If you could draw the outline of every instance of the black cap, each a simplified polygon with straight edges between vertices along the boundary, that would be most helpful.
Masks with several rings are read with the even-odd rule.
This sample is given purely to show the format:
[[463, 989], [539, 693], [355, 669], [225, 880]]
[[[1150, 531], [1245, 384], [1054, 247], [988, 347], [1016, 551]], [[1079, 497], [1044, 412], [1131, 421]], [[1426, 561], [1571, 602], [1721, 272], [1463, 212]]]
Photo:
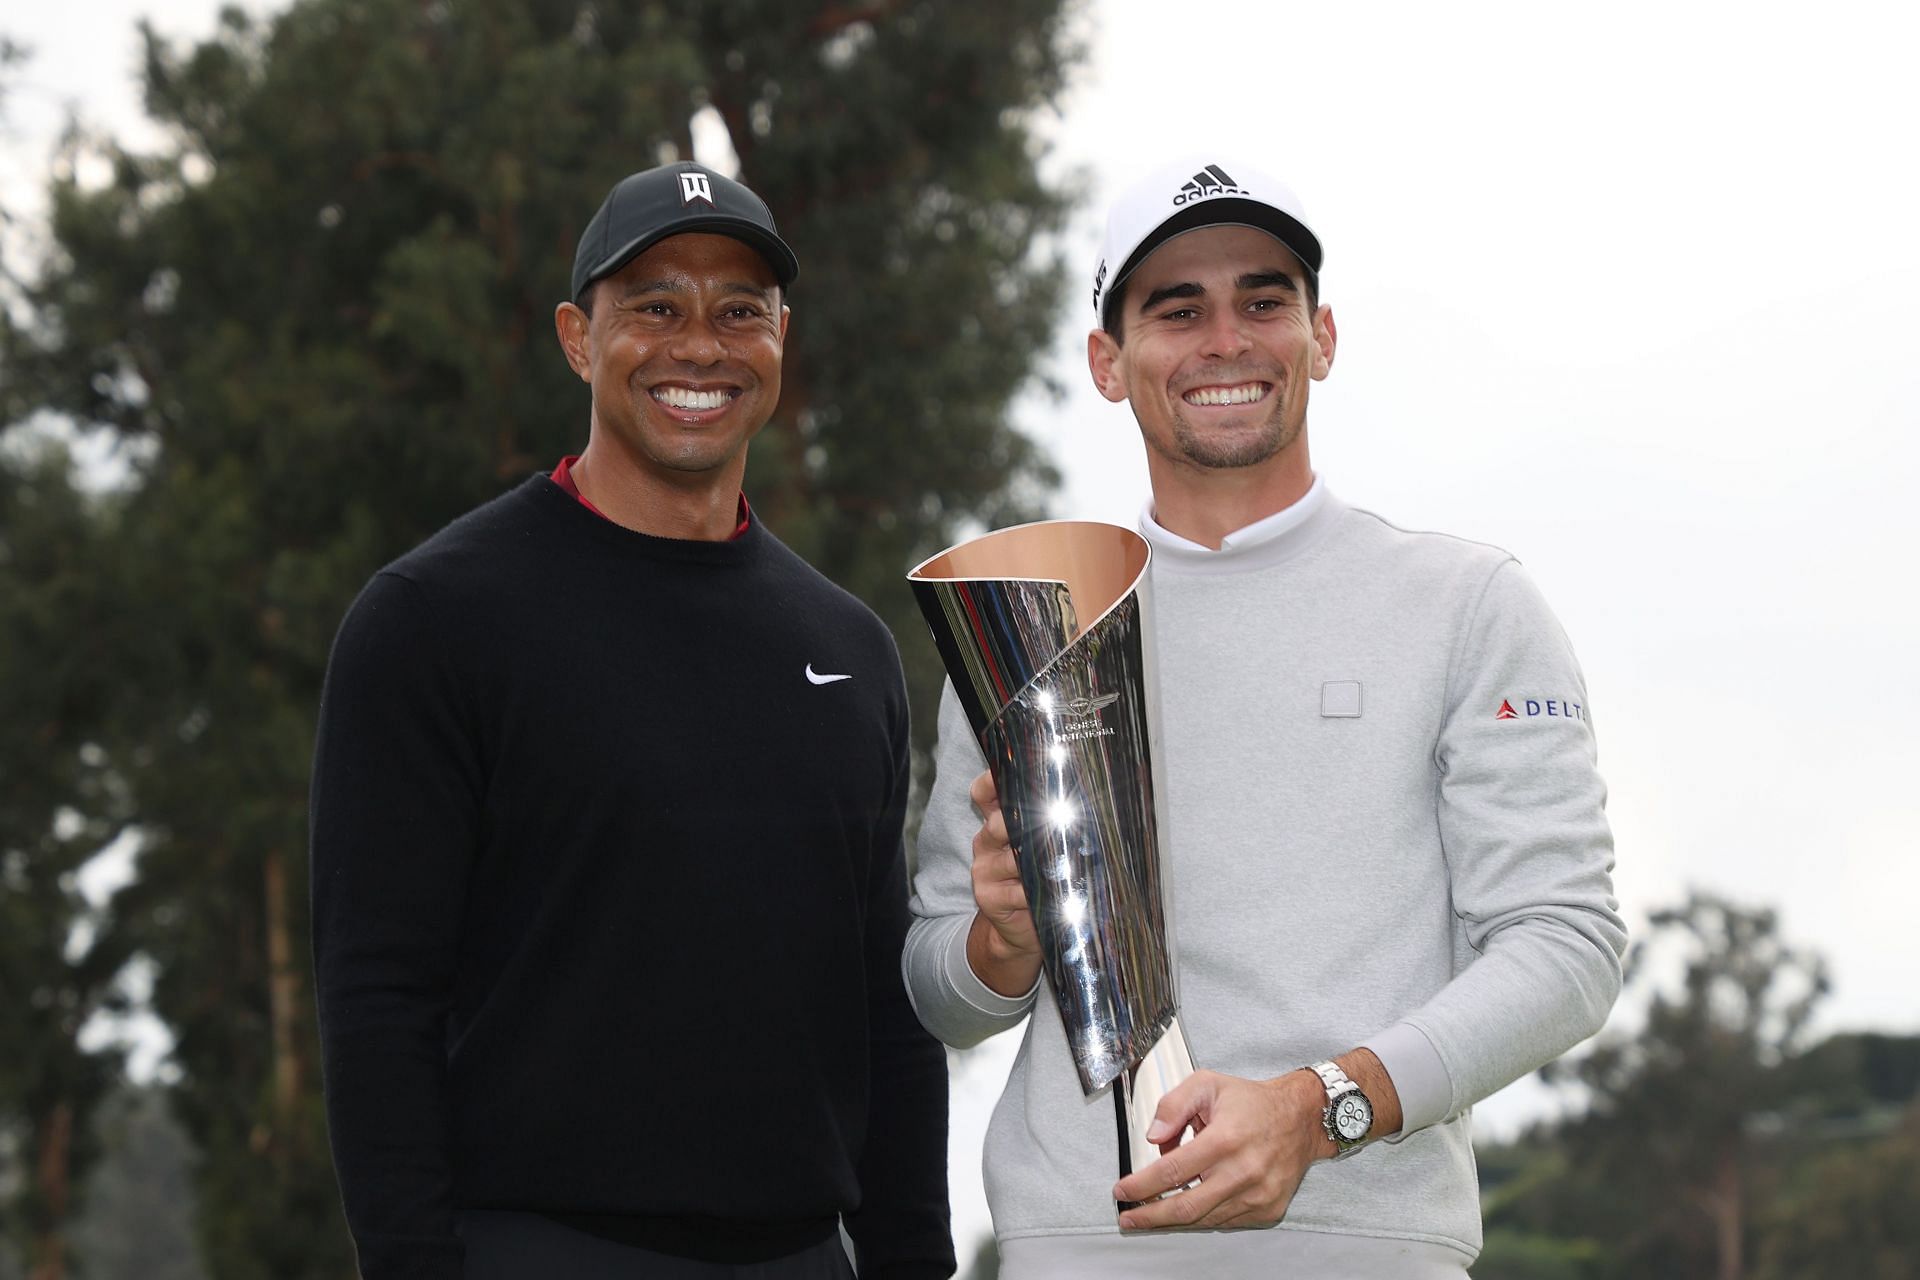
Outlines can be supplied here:
[[767, 205], [747, 187], [690, 160], [662, 166], [631, 175], [614, 186], [581, 235], [572, 272], [572, 296], [577, 302], [591, 283], [612, 273], [661, 240], [679, 233], [704, 232], [729, 236], [749, 245], [765, 257], [782, 288], [789, 286], [799, 273], [796, 255], [779, 237]]

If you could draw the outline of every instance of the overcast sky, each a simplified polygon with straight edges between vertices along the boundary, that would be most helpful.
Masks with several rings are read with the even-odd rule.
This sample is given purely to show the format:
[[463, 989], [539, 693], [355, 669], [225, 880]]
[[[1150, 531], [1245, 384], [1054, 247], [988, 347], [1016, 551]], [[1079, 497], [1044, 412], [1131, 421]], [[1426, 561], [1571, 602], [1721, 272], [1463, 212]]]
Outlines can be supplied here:
[[[1565, 622], [1585, 666], [1618, 849], [1617, 887], [1633, 923], [1694, 884], [1780, 908], [1787, 935], [1826, 954], [1837, 983], [1820, 1025], [1920, 1032], [1912, 904], [1920, 900], [1920, 755], [1911, 726], [1920, 709], [1914, 557], [1920, 550], [1920, 189], [1912, 159], [1920, 93], [1908, 64], [1915, 33], [1905, 7], [1847, 0], [1822, 6], [1712, 3], [1303, 5], [1192, 0], [1175, 7], [1107, 1], [1082, 22], [1094, 56], [1049, 132], [1052, 172], [1084, 176], [1089, 202], [1067, 245], [1076, 276], [1054, 363], [1068, 397], [1023, 404], [1022, 421], [1053, 448], [1067, 479], [1056, 513], [1133, 521], [1145, 492], [1145, 467], [1130, 415], [1091, 392], [1082, 355], [1103, 198], [1167, 153], [1204, 152], [1230, 170], [1242, 158], [1291, 182], [1327, 249], [1322, 291], [1340, 322], [1338, 360], [1309, 413], [1314, 463], [1335, 491], [1404, 525], [1444, 530], [1508, 547], [1525, 562]], [[0, 150], [8, 201], [35, 175], [65, 105], [92, 122], [133, 127], [136, 14], [184, 36], [211, 29], [213, 0], [99, 0], [17, 8], [0, 28], [39, 47]], [[1003, 1062], [965, 1068], [956, 1141], [967, 1142]], [[1483, 1109], [1496, 1124], [1535, 1105], [1523, 1094]], [[960, 1192], [963, 1242], [985, 1221]]]

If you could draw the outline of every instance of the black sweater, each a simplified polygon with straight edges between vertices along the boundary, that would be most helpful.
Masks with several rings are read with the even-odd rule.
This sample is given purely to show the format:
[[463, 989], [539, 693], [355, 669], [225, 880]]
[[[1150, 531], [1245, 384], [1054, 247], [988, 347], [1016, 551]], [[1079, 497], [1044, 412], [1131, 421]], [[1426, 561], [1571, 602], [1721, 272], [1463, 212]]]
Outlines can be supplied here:
[[759, 526], [730, 542], [675, 541], [634, 533], [599, 517], [542, 476], [453, 523], [375, 577], [350, 610], [333, 648], [321, 710], [311, 809], [314, 939], [328, 1110], [336, 1163], [366, 1279], [460, 1276], [454, 1208], [527, 1209], [665, 1252], [735, 1261], [780, 1254], [827, 1237], [843, 1215], [866, 1276], [947, 1276], [953, 1267], [945, 1188], [946, 1086], [943, 1051], [920, 1027], [903, 993], [899, 960], [907, 921], [901, 836], [908, 785], [907, 709], [897, 653], [883, 624]]

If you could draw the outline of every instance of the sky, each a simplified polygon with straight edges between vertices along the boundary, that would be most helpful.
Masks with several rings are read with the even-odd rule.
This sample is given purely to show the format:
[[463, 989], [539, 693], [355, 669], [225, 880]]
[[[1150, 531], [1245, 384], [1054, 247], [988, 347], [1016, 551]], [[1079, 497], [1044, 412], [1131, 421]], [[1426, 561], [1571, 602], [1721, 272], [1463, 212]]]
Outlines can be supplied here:
[[[1313, 389], [1309, 428], [1314, 466], [1337, 494], [1407, 527], [1437, 529], [1505, 546], [1524, 562], [1559, 614], [1584, 664], [1618, 852], [1616, 886], [1631, 925], [1696, 886], [1778, 909], [1786, 936], [1826, 955], [1836, 982], [1817, 1027], [1920, 1033], [1920, 950], [1904, 908], [1920, 899], [1919, 625], [1913, 558], [1920, 550], [1920, 179], [1911, 160], [1920, 84], [1907, 65], [1917, 22], [1898, 5], [1842, 0], [1822, 6], [1623, 0], [1599, 7], [1506, 3], [1298, 5], [1264, 0], [1185, 0], [1177, 9], [1107, 0], [1089, 5], [1076, 25], [1091, 54], [1058, 112], [1041, 121], [1048, 173], [1084, 194], [1086, 207], [1062, 243], [1076, 279], [1049, 368], [1068, 393], [1022, 401], [1019, 421], [1050, 447], [1066, 478], [1054, 513], [1134, 522], [1146, 493], [1144, 458], [1130, 415], [1092, 392], [1082, 355], [1104, 203], [1133, 176], [1176, 153], [1255, 164], [1294, 186], [1327, 250], [1322, 286], [1341, 335], [1332, 377]], [[100, 0], [10, 12], [0, 29], [39, 47], [0, 143], [6, 200], [37, 178], [62, 111], [129, 132], [136, 126], [134, 17], [184, 37], [211, 29], [213, 0]], [[977, 1189], [978, 1130], [1014, 1046], [1006, 1036], [956, 1065], [956, 1229], [964, 1244], [985, 1227]], [[1482, 1126], [1502, 1133], [1547, 1105], [1539, 1086], [1524, 1083], [1480, 1108]]]

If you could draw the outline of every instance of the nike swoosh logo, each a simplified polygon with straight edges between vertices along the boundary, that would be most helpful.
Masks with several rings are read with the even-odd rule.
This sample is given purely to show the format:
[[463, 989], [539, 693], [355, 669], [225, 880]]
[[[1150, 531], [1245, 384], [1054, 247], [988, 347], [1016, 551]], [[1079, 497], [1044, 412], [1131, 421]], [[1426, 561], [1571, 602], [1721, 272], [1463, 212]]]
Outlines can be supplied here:
[[824, 685], [853, 678], [849, 674], [820, 674], [815, 672], [809, 662], [805, 670], [805, 675], [809, 682], [815, 685]]

